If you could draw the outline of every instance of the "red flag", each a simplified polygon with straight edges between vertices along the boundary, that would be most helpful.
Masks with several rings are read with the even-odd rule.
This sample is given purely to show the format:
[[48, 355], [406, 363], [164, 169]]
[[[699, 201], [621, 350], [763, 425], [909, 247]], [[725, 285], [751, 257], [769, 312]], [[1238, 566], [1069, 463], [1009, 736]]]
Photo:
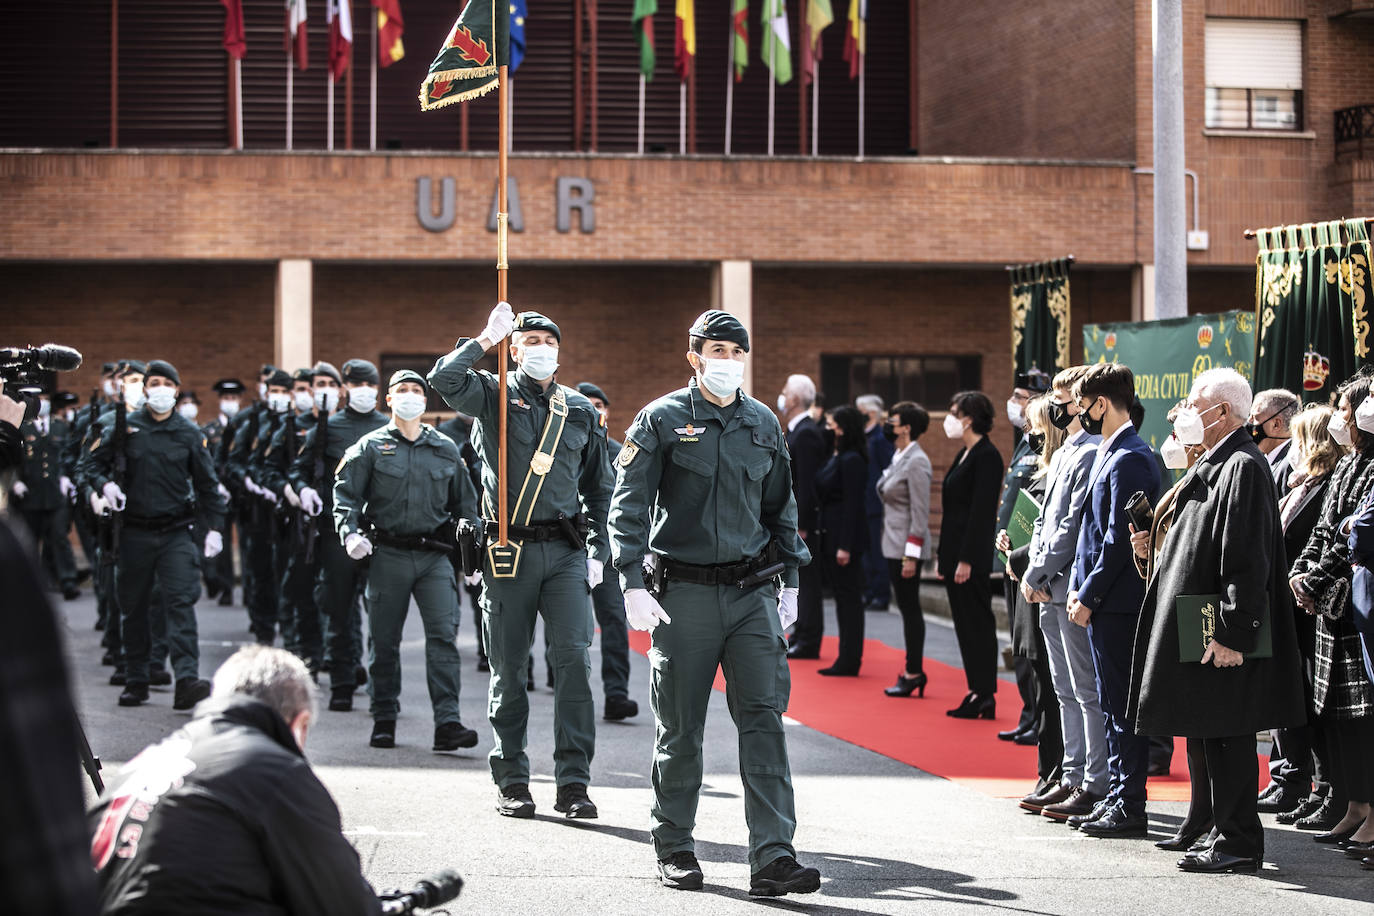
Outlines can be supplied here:
[[299, 69], [303, 71], [308, 70], [307, 17], [305, 0], [286, 0], [286, 10], [284, 44], [284, 50], [296, 63]]
[[235, 59], [242, 59], [246, 51], [246, 45], [241, 0], [220, 0], [225, 9], [225, 23], [222, 43], [226, 52]]
[[378, 36], [378, 49], [380, 66], [385, 67], [403, 58], [405, 53], [402, 42], [404, 26], [399, 0], [372, 0], [372, 5], [377, 8]]
[[353, 29], [350, 0], [328, 0], [327, 13], [329, 28], [329, 67], [331, 79], [337, 82], [347, 70], [352, 57]]

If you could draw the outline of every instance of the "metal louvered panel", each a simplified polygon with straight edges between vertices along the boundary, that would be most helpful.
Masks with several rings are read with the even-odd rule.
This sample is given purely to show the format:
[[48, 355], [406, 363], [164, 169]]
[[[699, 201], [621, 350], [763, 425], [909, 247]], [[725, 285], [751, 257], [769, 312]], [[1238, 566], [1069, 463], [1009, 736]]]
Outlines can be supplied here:
[[223, 8], [219, 3], [192, 3], [181, 0], [124, 0], [119, 7], [119, 143], [121, 147], [223, 148], [227, 142], [227, 56], [222, 48]]
[[105, 147], [109, 142], [110, 0], [45, 0], [41, 3], [5, 4], [4, 27], [0, 29], [0, 147]]

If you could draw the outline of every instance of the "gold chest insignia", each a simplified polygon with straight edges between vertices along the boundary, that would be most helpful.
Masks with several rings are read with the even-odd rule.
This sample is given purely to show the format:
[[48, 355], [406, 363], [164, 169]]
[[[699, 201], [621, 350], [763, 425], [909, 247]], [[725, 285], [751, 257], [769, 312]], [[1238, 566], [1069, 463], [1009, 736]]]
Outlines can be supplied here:
[[530, 468], [533, 473], [539, 476], [544, 476], [550, 471], [553, 465], [554, 459], [553, 455], [542, 451], [536, 451], [530, 461]]

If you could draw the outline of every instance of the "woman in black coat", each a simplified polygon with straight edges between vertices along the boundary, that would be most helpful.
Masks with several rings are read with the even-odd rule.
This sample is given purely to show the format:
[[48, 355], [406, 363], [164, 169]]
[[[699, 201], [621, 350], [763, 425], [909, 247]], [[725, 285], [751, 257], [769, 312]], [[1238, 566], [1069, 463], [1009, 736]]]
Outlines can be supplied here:
[[968, 391], [955, 394], [943, 423], [946, 437], [964, 442], [944, 480], [941, 495], [942, 516], [936, 571], [945, 584], [969, 690], [960, 706], [946, 713], [955, 718], [994, 718], [998, 650], [995, 619], [991, 605], [991, 577], [998, 506], [1004, 471], [1003, 457], [987, 437], [993, 425], [994, 410], [990, 400], [983, 392]]
[[855, 407], [843, 406], [834, 411], [827, 424], [835, 439], [835, 452], [815, 477], [821, 519], [824, 574], [834, 593], [839, 636], [839, 653], [835, 664], [818, 672], [824, 676], [856, 676], [860, 670], [864, 637], [863, 583], [861, 558], [869, 546], [865, 502], [868, 469], [864, 430], [864, 417]]

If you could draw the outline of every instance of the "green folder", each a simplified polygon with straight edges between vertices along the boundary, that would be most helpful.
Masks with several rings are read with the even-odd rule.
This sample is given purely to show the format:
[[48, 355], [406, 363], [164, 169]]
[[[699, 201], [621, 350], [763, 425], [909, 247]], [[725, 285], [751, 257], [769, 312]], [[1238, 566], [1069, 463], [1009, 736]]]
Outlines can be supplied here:
[[[1179, 645], [1179, 661], [1185, 663], [1200, 663], [1208, 644], [1212, 641], [1220, 611], [1220, 594], [1207, 594], [1203, 595], [1180, 595], [1176, 599]], [[1272, 658], [1272, 633], [1267, 615], [1261, 622], [1254, 651], [1245, 653], [1246, 658]]]
[[[1008, 534], [1013, 550], [1028, 544], [1032, 539], [1035, 523], [1042, 511], [1042, 506], [1022, 488], [1018, 493], [1007, 528]], [[1008, 559], [1006, 554], [998, 551], [999, 562], [1004, 567]]]

